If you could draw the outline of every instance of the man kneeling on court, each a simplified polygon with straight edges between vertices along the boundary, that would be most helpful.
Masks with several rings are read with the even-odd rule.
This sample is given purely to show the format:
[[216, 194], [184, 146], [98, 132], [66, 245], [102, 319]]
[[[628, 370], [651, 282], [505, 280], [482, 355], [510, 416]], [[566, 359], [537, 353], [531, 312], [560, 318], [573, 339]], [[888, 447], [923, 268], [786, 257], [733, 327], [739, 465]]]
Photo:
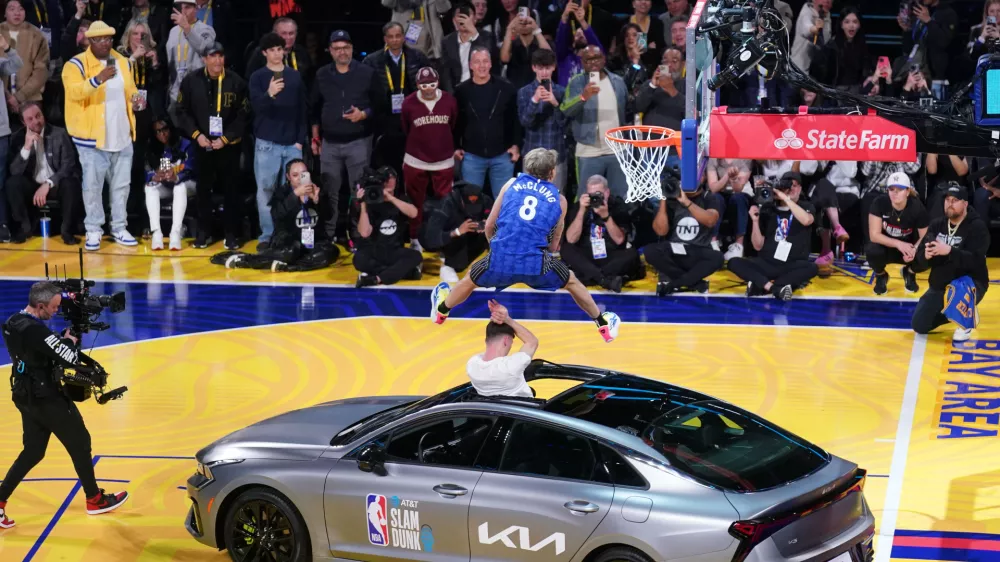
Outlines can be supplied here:
[[[510, 317], [506, 308], [495, 300], [490, 300], [488, 304], [491, 314], [491, 319], [486, 328], [486, 352], [474, 356], [467, 362], [467, 372], [473, 386], [481, 396], [508, 396], [533, 397], [534, 393], [524, 379], [524, 373], [538, 347], [538, 339], [528, 330]], [[521, 340], [523, 344], [518, 352], [509, 356], [515, 337]]]

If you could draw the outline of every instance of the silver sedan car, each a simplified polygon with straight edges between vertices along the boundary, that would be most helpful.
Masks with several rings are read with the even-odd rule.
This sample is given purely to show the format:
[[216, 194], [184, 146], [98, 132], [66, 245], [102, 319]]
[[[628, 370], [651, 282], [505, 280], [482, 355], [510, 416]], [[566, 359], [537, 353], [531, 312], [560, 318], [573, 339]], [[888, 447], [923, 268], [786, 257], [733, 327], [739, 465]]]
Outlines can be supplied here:
[[197, 453], [198, 471], [187, 482], [192, 505], [185, 526], [200, 543], [228, 552], [234, 560], [443, 561], [513, 561], [636, 562], [680, 560], [687, 562], [870, 562], [873, 558], [874, 518], [863, 496], [866, 471], [732, 404], [660, 381], [588, 367], [561, 365], [535, 360], [525, 379], [566, 379], [579, 383], [549, 399], [482, 397], [468, 383], [430, 397], [367, 397], [330, 402], [273, 417], [224, 437]]

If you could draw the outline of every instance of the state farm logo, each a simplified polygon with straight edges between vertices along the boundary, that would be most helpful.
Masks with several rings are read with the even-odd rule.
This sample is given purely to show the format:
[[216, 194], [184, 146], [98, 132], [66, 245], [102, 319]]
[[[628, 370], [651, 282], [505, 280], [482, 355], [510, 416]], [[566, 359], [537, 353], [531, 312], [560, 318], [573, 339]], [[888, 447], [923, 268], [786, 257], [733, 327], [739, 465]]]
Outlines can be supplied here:
[[782, 150], [787, 148], [800, 149], [804, 147], [804, 142], [797, 137], [796, 131], [789, 129], [785, 129], [782, 133], [781, 138], [775, 140], [774, 145], [776, 148]]
[[846, 131], [833, 132], [817, 129], [812, 129], [806, 132], [806, 141], [800, 138], [794, 129], [785, 129], [782, 133], [780, 138], [776, 139], [773, 144], [779, 150], [790, 149], [861, 150], [905, 150], [909, 148], [911, 135], [901, 134], [880, 134], [868, 129], [862, 130], [860, 135], [856, 134], [851, 134]]

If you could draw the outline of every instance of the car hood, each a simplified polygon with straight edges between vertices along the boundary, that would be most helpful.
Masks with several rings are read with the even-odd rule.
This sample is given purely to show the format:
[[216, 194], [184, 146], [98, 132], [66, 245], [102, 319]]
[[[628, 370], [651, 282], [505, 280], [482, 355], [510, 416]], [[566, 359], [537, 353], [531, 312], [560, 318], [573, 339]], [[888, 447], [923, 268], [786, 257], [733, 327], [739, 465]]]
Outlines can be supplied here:
[[226, 435], [197, 453], [198, 462], [210, 462], [229, 459], [266, 459], [315, 460], [329, 447], [331, 439], [339, 432], [362, 419], [394, 406], [421, 398], [417, 396], [389, 396], [344, 399], [325, 403], [285, 413], [259, 422]]

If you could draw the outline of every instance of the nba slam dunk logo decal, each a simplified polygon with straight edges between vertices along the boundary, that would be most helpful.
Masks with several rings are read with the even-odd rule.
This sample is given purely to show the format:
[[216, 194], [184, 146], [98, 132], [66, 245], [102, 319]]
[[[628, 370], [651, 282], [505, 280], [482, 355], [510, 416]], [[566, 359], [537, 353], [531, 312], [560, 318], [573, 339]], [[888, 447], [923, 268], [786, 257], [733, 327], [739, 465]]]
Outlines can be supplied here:
[[366, 512], [369, 540], [371, 544], [378, 546], [390, 546], [410, 550], [432, 552], [434, 543], [433, 531], [429, 525], [421, 525], [418, 507], [419, 501], [407, 500], [394, 496], [388, 499], [382, 494], [368, 494], [366, 500]]

